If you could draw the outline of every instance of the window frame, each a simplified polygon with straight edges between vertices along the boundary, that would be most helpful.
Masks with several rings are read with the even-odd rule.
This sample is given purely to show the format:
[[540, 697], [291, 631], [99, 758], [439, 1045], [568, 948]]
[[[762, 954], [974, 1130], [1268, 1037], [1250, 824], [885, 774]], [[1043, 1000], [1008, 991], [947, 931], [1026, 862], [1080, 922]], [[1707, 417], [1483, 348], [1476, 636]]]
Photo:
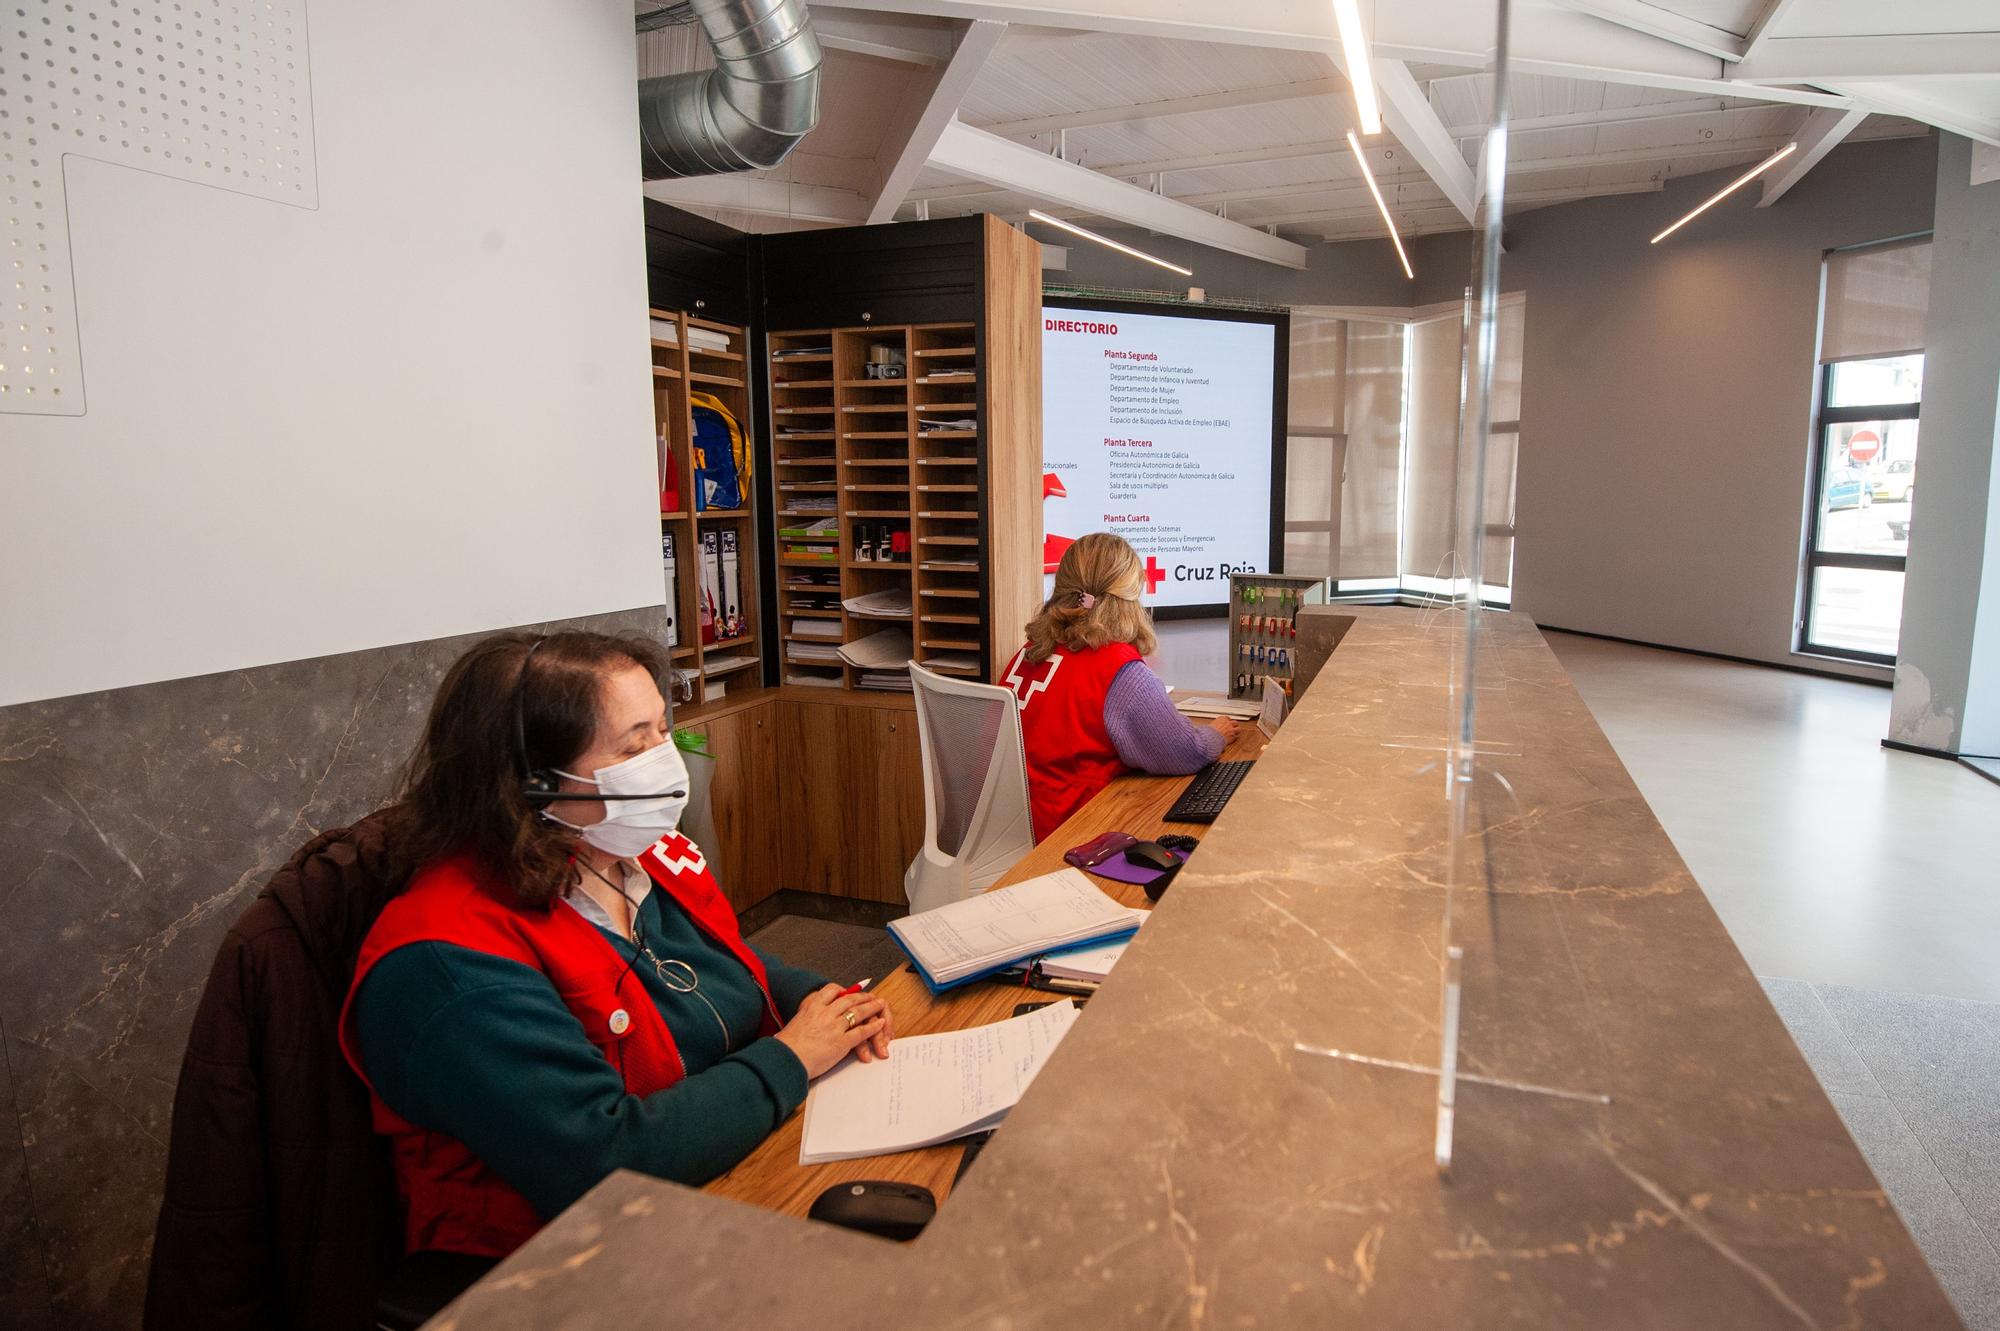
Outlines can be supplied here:
[[1833, 371], [1840, 361], [1821, 363], [1813, 435], [1805, 545], [1806, 567], [1796, 633], [1798, 653], [1893, 668], [1897, 656], [1823, 644], [1813, 641], [1813, 620], [1820, 569], [1831, 567], [1907, 573], [1907, 555], [1824, 552], [1818, 547], [1830, 452], [1828, 441], [1832, 426], [1865, 421], [1921, 420], [1921, 402], [1831, 407]]

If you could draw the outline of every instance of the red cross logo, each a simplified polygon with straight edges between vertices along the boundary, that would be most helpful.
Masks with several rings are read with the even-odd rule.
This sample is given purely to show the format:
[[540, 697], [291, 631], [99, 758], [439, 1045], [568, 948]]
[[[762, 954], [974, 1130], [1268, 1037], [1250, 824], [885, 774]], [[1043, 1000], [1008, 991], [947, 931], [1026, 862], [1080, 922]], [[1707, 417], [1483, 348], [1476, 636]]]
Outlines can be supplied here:
[[1018, 709], [1024, 709], [1035, 694], [1046, 689], [1064, 658], [1060, 653], [1053, 653], [1047, 661], [1040, 663], [1029, 663], [1019, 654], [1011, 664], [1003, 684], [1016, 694]]
[[1146, 593], [1150, 595], [1156, 592], [1158, 585], [1166, 576], [1165, 570], [1159, 565], [1153, 556], [1148, 554], [1143, 571], [1146, 584]]
[[701, 873], [706, 867], [705, 856], [697, 845], [681, 833], [673, 832], [662, 838], [651, 850], [656, 860], [669, 874], [677, 876], [689, 873]]

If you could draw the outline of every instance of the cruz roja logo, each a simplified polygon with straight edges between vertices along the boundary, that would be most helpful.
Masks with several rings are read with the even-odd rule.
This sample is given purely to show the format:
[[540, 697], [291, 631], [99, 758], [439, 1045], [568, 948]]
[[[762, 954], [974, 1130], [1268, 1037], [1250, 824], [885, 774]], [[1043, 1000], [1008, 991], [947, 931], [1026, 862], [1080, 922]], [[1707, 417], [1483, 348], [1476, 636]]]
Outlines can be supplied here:
[[1155, 557], [1148, 555], [1144, 569], [1147, 595], [1156, 592], [1160, 582], [1169, 579], [1177, 583], [1223, 581], [1233, 573], [1253, 573], [1257, 571], [1250, 565], [1234, 565], [1224, 562], [1214, 565], [1174, 564], [1170, 570], [1161, 566]]

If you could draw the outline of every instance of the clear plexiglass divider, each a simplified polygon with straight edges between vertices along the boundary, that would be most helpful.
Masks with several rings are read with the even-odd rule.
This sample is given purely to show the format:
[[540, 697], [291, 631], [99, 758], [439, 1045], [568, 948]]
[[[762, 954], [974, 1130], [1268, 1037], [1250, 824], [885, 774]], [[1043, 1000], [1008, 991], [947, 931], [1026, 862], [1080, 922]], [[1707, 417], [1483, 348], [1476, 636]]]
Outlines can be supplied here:
[[1459, 1088], [1466, 1082], [1513, 1093], [1577, 1102], [1607, 1104], [1609, 1098], [1587, 1089], [1553, 1086], [1508, 1076], [1508, 1069], [1479, 1060], [1473, 1072], [1462, 1066], [1463, 1031], [1477, 1028], [1481, 997], [1504, 983], [1492, 923], [1493, 893], [1535, 877], [1533, 850], [1492, 832], [1522, 817], [1521, 807], [1505, 771], [1507, 759], [1522, 754], [1523, 737], [1511, 732], [1504, 708], [1505, 683], [1482, 595], [1489, 513], [1488, 467], [1493, 426], [1493, 370], [1500, 351], [1500, 264], [1507, 153], [1510, 0], [1497, 0], [1492, 119], [1478, 161], [1480, 210], [1460, 330], [1460, 388], [1450, 518], [1452, 545], [1437, 569], [1443, 588], [1418, 616], [1421, 650], [1435, 654], [1429, 664], [1447, 679], [1441, 727], [1388, 742], [1389, 747], [1409, 749], [1411, 770], [1438, 775], [1434, 825], [1419, 832], [1441, 848], [1435, 1037], [1429, 1059], [1391, 1057], [1389, 1052], [1330, 1048], [1298, 1040], [1296, 1051], [1434, 1078], [1433, 1160], [1439, 1175], [1450, 1173], [1460, 1119]]

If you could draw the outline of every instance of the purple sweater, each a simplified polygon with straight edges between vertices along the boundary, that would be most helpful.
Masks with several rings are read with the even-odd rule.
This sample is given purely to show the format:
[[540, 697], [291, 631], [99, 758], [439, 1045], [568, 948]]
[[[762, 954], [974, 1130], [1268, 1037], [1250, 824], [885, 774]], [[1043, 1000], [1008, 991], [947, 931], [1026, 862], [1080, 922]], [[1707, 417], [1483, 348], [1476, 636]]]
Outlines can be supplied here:
[[1104, 718], [1107, 731], [1121, 761], [1130, 767], [1160, 775], [1190, 774], [1216, 760], [1227, 743], [1221, 734], [1209, 727], [1194, 725], [1174, 708], [1162, 679], [1141, 661], [1132, 661], [1119, 669], [1105, 697]]

